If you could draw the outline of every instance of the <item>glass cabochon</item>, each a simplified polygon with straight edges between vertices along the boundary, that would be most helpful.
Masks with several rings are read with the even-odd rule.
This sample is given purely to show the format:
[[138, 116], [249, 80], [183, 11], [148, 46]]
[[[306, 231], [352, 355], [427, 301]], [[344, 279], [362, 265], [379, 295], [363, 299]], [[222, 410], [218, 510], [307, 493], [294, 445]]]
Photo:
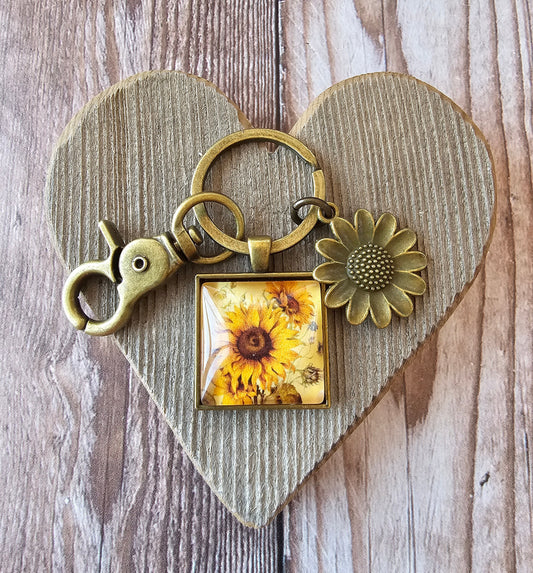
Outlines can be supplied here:
[[198, 382], [198, 407], [238, 406], [251, 407], [327, 407], [328, 391], [327, 352], [324, 346], [325, 316], [322, 303], [322, 286], [312, 279], [283, 279], [271, 274], [268, 281], [264, 278], [249, 280], [229, 276], [210, 279], [198, 277]]

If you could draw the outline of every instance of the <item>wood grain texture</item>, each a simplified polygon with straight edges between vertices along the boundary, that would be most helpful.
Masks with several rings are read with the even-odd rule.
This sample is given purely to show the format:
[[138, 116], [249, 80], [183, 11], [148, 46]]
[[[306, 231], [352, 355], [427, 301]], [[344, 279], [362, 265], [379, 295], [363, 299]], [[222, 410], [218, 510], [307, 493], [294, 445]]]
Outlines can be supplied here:
[[[175, 278], [140, 301], [126, 327], [114, 336], [200, 473], [228, 508], [247, 525], [263, 526], [375, 400], [388, 381], [447, 314], [480, 265], [490, 235], [494, 195], [491, 159], [480, 136], [459, 110], [433, 89], [405, 75], [376, 74], [357, 77], [335, 85], [317, 98], [291, 131], [316, 154], [325, 175], [328, 196], [350, 220], [358, 207], [368, 206], [377, 217], [384, 212], [394, 212], [402, 229], [408, 224], [417, 231], [419, 248], [428, 255], [427, 280], [429, 287], [410, 320], [393, 319], [390, 329], [378, 330], [370, 321], [354, 329], [341, 312], [330, 313], [331, 389], [330, 410], [197, 411], [194, 407], [195, 335], [194, 275], [205, 269], [189, 265]], [[107, 244], [94, 232], [96, 220], [110, 219], [129, 237], [158, 236], [188, 192], [198, 158], [219, 139], [247, 125], [233, 105], [205, 81], [177, 72], [148, 72], [118, 83], [89, 103], [65, 129], [53, 154], [47, 185], [50, 220], [58, 251], [70, 270], [85, 261], [106, 258]], [[211, 189], [222, 190], [236, 200], [245, 213], [254, 213], [247, 234], [285, 235], [292, 229], [288, 208], [298, 198], [310, 194], [309, 167], [292, 152], [279, 148], [272, 154], [257, 144], [243, 146], [219, 158]], [[296, 248], [275, 258], [278, 271], [311, 270], [321, 261], [313, 249], [316, 237], [310, 236]], [[110, 317], [117, 304], [106, 290], [95, 302], [96, 316]], [[216, 267], [217, 272], [240, 272], [248, 262], [238, 257]], [[260, 198], [263, 210], [255, 209], [248, 197]]]
[[78, 570], [229, 571], [279, 570], [281, 522], [255, 532], [239, 524], [210, 491], [174, 439], [172, 433], [116, 346], [108, 341], [77, 337], [63, 318], [60, 304], [61, 286], [66, 276], [49, 239], [44, 204], [45, 175], [53, 144], [73, 114], [95, 94], [122, 78], [150, 68], [169, 67], [201, 74], [213, 80], [247, 111], [248, 116], [258, 125], [269, 125], [277, 113], [277, 65], [273, 65], [278, 9], [269, 3], [123, 2], [37, 3], [16, 1], [0, 5], [2, 72], [1, 92], [2, 110], [1, 148], [2, 190], [1, 228], [7, 260], [1, 288], [2, 310], [13, 318], [2, 322], [1, 350], [2, 394], [1, 473], [3, 485], [0, 506], [0, 559], [2, 571]]
[[[5, 318], [1, 327], [2, 411], [0, 553], [3, 570], [219, 570], [236, 571], [281, 570], [284, 559], [288, 570], [392, 570], [422, 570], [529, 571], [532, 563], [531, 406], [532, 401], [531, 356], [532, 272], [528, 225], [531, 218], [531, 4], [523, 1], [470, 2], [326, 2], [289, 0], [278, 5], [266, 2], [93, 2], [70, 4], [8, 0], [0, 6], [2, 128], [0, 132], [2, 187], [1, 229], [6, 259], [0, 297]], [[73, 114], [98, 91], [133, 73], [153, 68], [181, 69], [211, 79], [237, 103], [256, 126], [289, 128], [314, 97], [333, 83], [356, 74], [387, 69], [410, 73], [437, 86], [472, 115], [492, 145], [499, 189], [499, 223], [485, 269], [448, 323], [335, 455], [314, 475], [277, 523], [259, 533], [241, 527], [208, 492], [123, 358], [109, 341], [76, 339], [62, 317], [58, 301], [65, 275], [49, 242], [43, 210], [44, 175], [54, 141]], [[148, 457], [154, 462], [139, 469], [135, 464]], [[35, 297], [35, 286], [48, 296]]]
[[[312, 78], [339, 81], [358, 72], [390, 69], [410, 73], [438, 87], [470, 113], [490, 141], [495, 161], [499, 193], [498, 224], [485, 268], [448, 323], [407, 369], [404, 376], [394, 379], [392, 389], [328, 463], [336, 469], [319, 471], [285, 511], [285, 530], [293, 540], [304, 524], [315, 523], [299, 541], [288, 543], [290, 570], [298, 571], [319, 557], [334, 570], [336, 563], [353, 563], [355, 570], [492, 571], [528, 571], [532, 565], [531, 466], [531, 346], [531, 250], [525, 237], [531, 216], [531, 5], [526, 2], [465, 3], [375, 2], [370, 16], [362, 4], [313, 2], [286, 2], [282, 15], [286, 82], [283, 127], [287, 127], [321, 90], [304, 78], [319, 60], [321, 73], [313, 70]], [[321, 544], [333, 521], [338, 531], [350, 529], [352, 541], [333, 547]], [[337, 482], [344, 482], [346, 495], [328, 494], [327, 486], [334, 471]], [[309, 20], [319, 27], [304, 38], [299, 33]], [[358, 50], [346, 48], [355, 36], [358, 42]]]

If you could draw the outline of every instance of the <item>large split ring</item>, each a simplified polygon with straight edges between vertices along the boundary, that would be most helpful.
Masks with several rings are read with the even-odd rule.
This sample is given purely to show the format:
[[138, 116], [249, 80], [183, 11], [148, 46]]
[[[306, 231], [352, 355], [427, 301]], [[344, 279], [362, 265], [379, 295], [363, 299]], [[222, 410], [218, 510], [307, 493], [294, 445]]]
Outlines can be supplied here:
[[[214, 161], [227, 149], [244, 142], [251, 141], [265, 141], [279, 144], [292, 150], [296, 153], [313, 168], [314, 197], [325, 200], [325, 186], [324, 175], [318, 164], [316, 157], [304, 144], [294, 137], [280, 131], [267, 129], [246, 129], [231, 134], [217, 141], [201, 158], [194, 173], [191, 185], [191, 195], [196, 195], [202, 193], [206, 176]], [[243, 254], [250, 254], [250, 242], [229, 236], [216, 226], [208, 214], [205, 206], [202, 202], [194, 207], [194, 211], [199, 224], [212, 239], [228, 250]], [[319, 210], [313, 205], [298, 227], [285, 236], [272, 241], [270, 252], [272, 254], [286, 250], [305, 238], [318, 222]]]

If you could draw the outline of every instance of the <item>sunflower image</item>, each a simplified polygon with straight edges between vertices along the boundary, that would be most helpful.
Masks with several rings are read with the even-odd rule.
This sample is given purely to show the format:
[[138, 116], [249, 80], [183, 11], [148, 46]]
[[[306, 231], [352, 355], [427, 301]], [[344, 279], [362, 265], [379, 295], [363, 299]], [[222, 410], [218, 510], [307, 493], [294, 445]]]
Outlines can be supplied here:
[[316, 250], [330, 261], [315, 268], [313, 275], [317, 281], [334, 285], [328, 289], [325, 298], [325, 305], [331, 308], [337, 308], [347, 304], [346, 312], [349, 323], [360, 324], [366, 319], [369, 313], [374, 323], [380, 328], [386, 327], [391, 321], [391, 308], [401, 317], [408, 317], [413, 312], [413, 303], [409, 295], [421, 295], [425, 292], [426, 284], [422, 278], [414, 273], [425, 268], [428, 261], [423, 253], [410, 250], [416, 242], [416, 234], [408, 228], [396, 232], [397, 223], [395, 217], [389, 213], [383, 214], [375, 225], [372, 215], [363, 208], [355, 213], [355, 227], [345, 220], [338, 217], [331, 222], [330, 226], [338, 240], [328, 238], [317, 241]]
[[305, 286], [294, 281], [279, 281], [266, 283], [266, 293], [286, 315], [291, 325], [300, 328], [309, 323], [314, 316], [314, 307], [312, 297]]
[[302, 343], [296, 339], [297, 331], [291, 329], [288, 320], [279, 308], [270, 308], [254, 302], [248, 305], [242, 303], [226, 313], [225, 320], [225, 331], [227, 335], [226, 356], [220, 366], [221, 375], [229, 377], [234, 396], [241, 385], [245, 388], [258, 386], [263, 391], [270, 392], [272, 385], [277, 385], [279, 380], [284, 380], [287, 370], [294, 370], [294, 362], [298, 355], [293, 349]]
[[282, 383], [274, 392], [266, 397], [263, 402], [265, 404], [302, 404], [302, 398], [301, 396], [293, 384], [289, 383]]
[[213, 381], [213, 388], [212, 392], [213, 396], [222, 396], [221, 405], [250, 405], [255, 403], [254, 401], [257, 394], [256, 388], [250, 381], [245, 388], [240, 378], [235, 386], [231, 375], [220, 370], [215, 375]]

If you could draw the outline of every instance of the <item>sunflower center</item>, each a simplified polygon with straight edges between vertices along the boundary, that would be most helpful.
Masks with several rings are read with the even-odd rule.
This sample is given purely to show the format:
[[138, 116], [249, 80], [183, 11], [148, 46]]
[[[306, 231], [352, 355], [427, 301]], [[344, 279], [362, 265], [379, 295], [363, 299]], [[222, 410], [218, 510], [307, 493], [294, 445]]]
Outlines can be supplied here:
[[370, 243], [361, 246], [350, 254], [348, 259], [346, 268], [348, 276], [355, 282], [358, 287], [367, 291], [373, 291], [380, 290], [387, 286], [391, 281], [394, 273], [394, 264], [391, 256], [383, 247]]
[[251, 360], [260, 360], [269, 354], [273, 347], [271, 339], [268, 333], [260, 327], [252, 327], [242, 332], [243, 333], [238, 337], [237, 346], [239, 352], [243, 358]]
[[298, 313], [300, 309], [300, 305], [298, 301], [292, 296], [288, 295], [287, 298], [286, 310], [288, 314], [294, 314]]

